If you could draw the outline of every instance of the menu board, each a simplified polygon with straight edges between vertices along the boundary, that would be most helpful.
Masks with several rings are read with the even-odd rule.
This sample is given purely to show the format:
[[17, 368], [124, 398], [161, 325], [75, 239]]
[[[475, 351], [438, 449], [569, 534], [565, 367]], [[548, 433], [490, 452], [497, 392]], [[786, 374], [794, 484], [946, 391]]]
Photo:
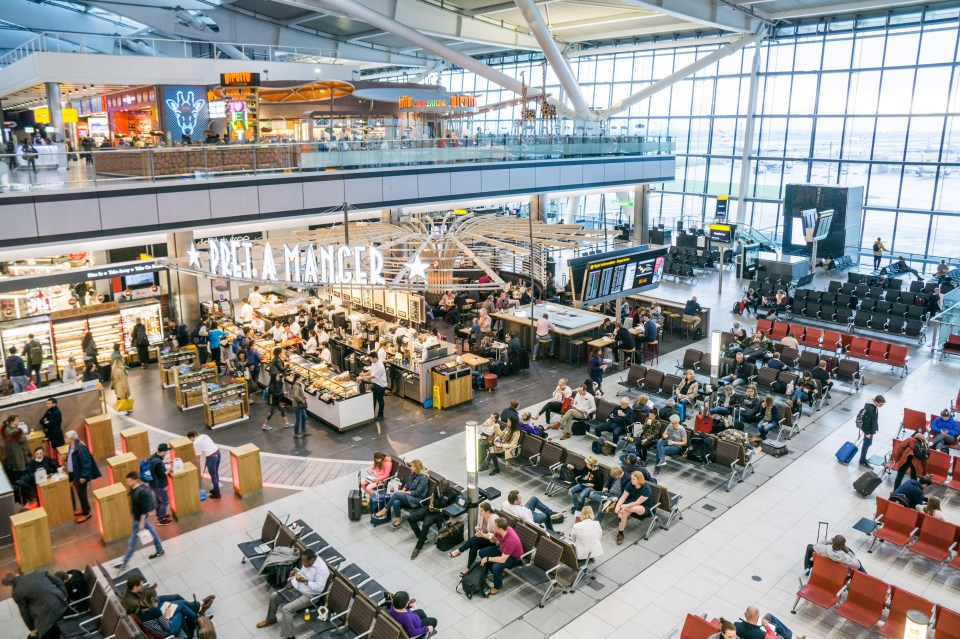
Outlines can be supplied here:
[[638, 293], [658, 286], [662, 278], [667, 249], [630, 248], [611, 252], [602, 255], [577, 258], [569, 262], [570, 273], [575, 297], [581, 304], [592, 305]]
[[384, 304], [385, 300], [384, 290], [380, 289], [373, 290], [373, 307], [374, 311], [379, 312], [383, 312], [385, 308]]
[[385, 313], [391, 316], [396, 316], [396, 292], [388, 290], [384, 291], [385, 295]]
[[396, 316], [401, 319], [409, 319], [409, 310], [408, 306], [409, 302], [409, 295], [406, 293], [399, 292], [395, 294], [396, 298]]
[[408, 294], [408, 300], [409, 318], [412, 323], [421, 323], [423, 319], [422, 307], [424, 302], [423, 298], [419, 295]]
[[371, 311], [374, 307], [373, 290], [367, 287], [364, 287], [360, 289], [362, 301], [361, 302], [362, 307]]

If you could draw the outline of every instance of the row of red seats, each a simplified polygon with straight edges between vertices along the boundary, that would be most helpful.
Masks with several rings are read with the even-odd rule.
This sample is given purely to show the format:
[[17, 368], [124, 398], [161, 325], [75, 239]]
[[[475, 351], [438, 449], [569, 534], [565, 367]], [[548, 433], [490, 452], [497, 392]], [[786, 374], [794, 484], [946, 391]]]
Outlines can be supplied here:
[[[838, 615], [867, 629], [872, 629], [881, 619], [886, 608], [889, 594], [889, 604], [887, 618], [877, 630], [879, 636], [898, 639], [903, 638], [907, 612], [911, 610], [919, 611], [931, 618], [934, 631], [934, 639], [955, 639], [960, 636], [960, 614], [857, 570], [852, 571], [846, 566], [819, 555], [814, 555], [809, 581], [804, 585], [802, 578], [793, 612], [802, 599], [826, 609], [834, 608]], [[846, 600], [840, 605], [840, 599], [845, 590], [847, 595]]]
[[878, 496], [876, 500], [875, 528], [872, 534], [873, 540], [868, 550], [871, 554], [876, 541], [887, 542], [902, 549], [907, 548], [920, 555], [938, 562], [938, 570], [946, 562], [952, 559], [948, 565], [960, 571], [960, 555], [956, 551], [960, 543], [960, 526], [933, 517]]
[[[898, 439], [904, 431], [919, 432], [927, 434], [933, 421], [940, 416], [937, 414], [929, 414], [914, 409], [904, 408], [900, 428], [897, 435]], [[960, 448], [960, 440], [951, 447], [954, 448]]]
[[708, 620], [703, 617], [688, 613], [682, 627], [679, 639], [710, 639], [716, 635], [719, 630], [719, 619]]
[[908, 347], [878, 340], [874, 340], [858, 337], [850, 337], [848, 344], [844, 345], [844, 338], [839, 332], [819, 329], [802, 325], [763, 319], [759, 319], [756, 328], [763, 331], [772, 340], [779, 341], [792, 332], [801, 345], [832, 351], [844, 350], [848, 356], [889, 365], [893, 368], [902, 368], [902, 374], [908, 372]]

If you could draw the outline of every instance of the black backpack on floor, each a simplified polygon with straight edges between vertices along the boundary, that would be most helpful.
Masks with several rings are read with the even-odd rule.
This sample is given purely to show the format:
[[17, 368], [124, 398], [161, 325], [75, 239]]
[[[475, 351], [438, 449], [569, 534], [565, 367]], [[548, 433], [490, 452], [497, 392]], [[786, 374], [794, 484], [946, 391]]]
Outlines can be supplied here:
[[469, 599], [476, 595], [484, 597], [488, 597], [488, 593], [486, 581], [486, 567], [478, 562], [475, 562], [461, 579], [457, 588], [458, 592], [461, 592]]

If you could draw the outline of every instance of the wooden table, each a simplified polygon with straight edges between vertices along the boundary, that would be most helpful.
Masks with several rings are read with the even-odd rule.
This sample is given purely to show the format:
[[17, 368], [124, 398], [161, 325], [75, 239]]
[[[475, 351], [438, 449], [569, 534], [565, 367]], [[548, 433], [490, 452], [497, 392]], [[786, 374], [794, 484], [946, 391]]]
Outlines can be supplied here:
[[71, 486], [67, 474], [62, 475], [53, 475], [46, 480], [37, 484], [38, 497], [40, 505], [48, 513], [48, 524], [51, 529], [74, 521], [73, 507], [71, 495]]
[[101, 538], [104, 544], [120, 539], [129, 537], [132, 526], [132, 518], [130, 513], [128, 496], [125, 484], [117, 483], [93, 491], [96, 515]]
[[169, 474], [168, 490], [171, 509], [178, 519], [200, 511], [199, 488], [199, 476], [196, 466], [191, 462], [185, 462], [183, 470]]
[[522, 345], [532, 353], [535, 341], [534, 334], [537, 319], [545, 312], [549, 315], [549, 321], [555, 325], [550, 331], [554, 338], [554, 353], [557, 358], [564, 360], [569, 359], [570, 345], [571, 340], [579, 336], [592, 336], [607, 318], [605, 315], [581, 309], [576, 309], [549, 302], [547, 303], [534, 305], [533, 320], [530, 316], [530, 306], [525, 306], [519, 316], [511, 312], [499, 311], [491, 313], [491, 317], [503, 321], [508, 331], [520, 338]]
[[97, 415], [85, 419], [87, 438], [87, 442], [91, 453], [95, 458], [100, 459], [112, 456], [116, 454], [111, 417], [107, 414]]
[[15, 553], [20, 570], [24, 573], [53, 562], [49, 522], [47, 513], [44, 508], [40, 507], [10, 516], [11, 527]]
[[466, 353], [461, 356], [461, 361], [471, 367], [479, 369], [481, 367], [490, 363], [490, 360], [472, 353]]
[[588, 346], [595, 349], [600, 348], [605, 348], [614, 344], [615, 342], [614, 338], [607, 336], [598, 338], [588, 342]]
[[131, 452], [135, 454], [138, 460], [144, 460], [152, 454], [149, 442], [148, 431], [143, 427], [132, 427], [120, 431], [121, 445], [124, 452]]

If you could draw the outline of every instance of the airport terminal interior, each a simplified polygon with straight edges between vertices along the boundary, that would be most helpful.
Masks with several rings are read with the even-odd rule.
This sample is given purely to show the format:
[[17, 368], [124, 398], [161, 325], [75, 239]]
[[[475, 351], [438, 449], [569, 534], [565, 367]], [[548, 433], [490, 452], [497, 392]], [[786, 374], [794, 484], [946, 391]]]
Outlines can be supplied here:
[[631, 637], [698, 639], [960, 638], [960, 130], [960, 2], [931, 0], [458, 0], [3, 0], [0, 34], [0, 462], [0, 637], [52, 639], [522, 638]]

